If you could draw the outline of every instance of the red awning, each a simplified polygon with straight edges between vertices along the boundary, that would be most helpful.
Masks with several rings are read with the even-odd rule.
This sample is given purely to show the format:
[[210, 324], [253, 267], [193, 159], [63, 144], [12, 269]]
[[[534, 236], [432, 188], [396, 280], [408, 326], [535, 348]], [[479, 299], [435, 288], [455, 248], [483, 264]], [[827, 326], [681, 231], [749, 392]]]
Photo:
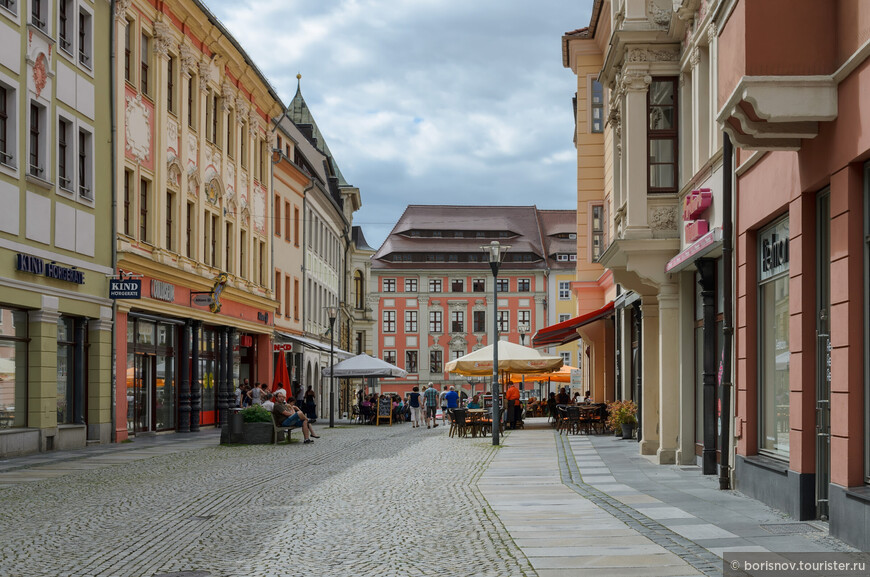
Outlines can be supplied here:
[[612, 301], [599, 309], [542, 329], [537, 332], [532, 339], [532, 343], [533, 347], [539, 347], [565, 344], [571, 342], [580, 338], [577, 329], [592, 322], [602, 319], [612, 314], [614, 307], [614, 302]]

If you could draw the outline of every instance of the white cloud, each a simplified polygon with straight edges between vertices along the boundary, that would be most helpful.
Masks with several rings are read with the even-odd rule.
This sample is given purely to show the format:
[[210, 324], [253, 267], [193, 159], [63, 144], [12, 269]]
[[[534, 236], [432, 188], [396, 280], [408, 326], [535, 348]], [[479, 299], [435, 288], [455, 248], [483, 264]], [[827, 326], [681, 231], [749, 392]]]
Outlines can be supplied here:
[[588, 24], [591, 0], [572, 4], [559, 0], [401, 0], [211, 0], [208, 5], [233, 34], [287, 103], [296, 91], [295, 73], [301, 71], [303, 94], [346, 179], [361, 190], [363, 208], [354, 217], [373, 246], [381, 242], [408, 203], [536, 204], [544, 208], [571, 208], [575, 206], [576, 156], [571, 138], [573, 122], [570, 102], [577, 85], [573, 74], [561, 65], [561, 34]]

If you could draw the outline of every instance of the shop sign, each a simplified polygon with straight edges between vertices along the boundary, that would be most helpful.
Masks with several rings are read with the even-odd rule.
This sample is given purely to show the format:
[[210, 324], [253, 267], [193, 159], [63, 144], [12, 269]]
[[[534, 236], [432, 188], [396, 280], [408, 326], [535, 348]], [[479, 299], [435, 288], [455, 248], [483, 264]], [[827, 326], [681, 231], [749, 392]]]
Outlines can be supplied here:
[[197, 306], [210, 306], [212, 303], [212, 295], [209, 291], [209, 293], [195, 294], [192, 299], [192, 303]]
[[262, 312], [257, 312], [258, 320], [264, 322], [264, 323], [268, 323], [268, 313]]
[[293, 352], [293, 343], [273, 343], [273, 352]]
[[19, 271], [33, 274], [42, 275], [57, 280], [79, 284], [84, 284], [84, 273], [78, 270], [74, 267], [66, 267], [58, 265], [53, 262], [47, 263], [41, 258], [21, 253], [16, 254], [16, 267]]
[[250, 335], [241, 335], [239, 341], [239, 345], [242, 347], [249, 347], [253, 346], [253, 337]]
[[788, 219], [784, 219], [778, 223], [759, 233], [759, 263], [760, 267], [759, 280], [763, 281], [789, 270], [789, 232]]
[[141, 299], [141, 279], [123, 279], [125, 278], [116, 279], [112, 278], [109, 282], [109, 298], [114, 299]]
[[174, 285], [172, 284], [163, 282], [158, 280], [152, 279], [151, 282], [151, 297], [155, 299], [167, 302], [174, 302]]
[[683, 213], [685, 244], [691, 244], [709, 232], [709, 220], [702, 218], [712, 203], [712, 190], [707, 188], [703, 188], [690, 192], [684, 200], [684, 208]]

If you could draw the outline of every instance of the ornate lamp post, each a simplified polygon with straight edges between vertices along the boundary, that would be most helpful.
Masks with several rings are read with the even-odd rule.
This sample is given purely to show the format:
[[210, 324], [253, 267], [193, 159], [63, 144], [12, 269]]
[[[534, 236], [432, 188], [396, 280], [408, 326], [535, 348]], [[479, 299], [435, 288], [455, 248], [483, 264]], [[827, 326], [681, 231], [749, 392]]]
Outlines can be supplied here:
[[507, 245], [502, 245], [497, 241], [493, 241], [488, 245], [481, 246], [482, 250], [487, 253], [493, 276], [493, 374], [492, 388], [493, 402], [492, 410], [493, 422], [492, 441], [495, 446], [499, 445], [500, 422], [501, 418], [500, 405], [500, 393], [498, 363], [498, 344], [499, 340], [498, 321], [498, 311], [497, 278], [502, 258], [511, 247]]
[[334, 429], [334, 376], [333, 372], [334, 362], [334, 329], [335, 321], [338, 315], [338, 306], [328, 306], [326, 307], [329, 320], [330, 346], [330, 377], [329, 400], [329, 427]]

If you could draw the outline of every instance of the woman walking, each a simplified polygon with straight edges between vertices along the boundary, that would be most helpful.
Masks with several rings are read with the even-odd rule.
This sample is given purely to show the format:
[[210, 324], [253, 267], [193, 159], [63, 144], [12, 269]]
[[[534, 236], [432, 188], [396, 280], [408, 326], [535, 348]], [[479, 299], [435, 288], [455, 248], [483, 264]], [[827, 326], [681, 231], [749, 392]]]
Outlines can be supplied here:
[[422, 409], [420, 401], [419, 386], [414, 386], [412, 391], [409, 395], [409, 401], [411, 416], [412, 428], [416, 428], [420, 426]]

